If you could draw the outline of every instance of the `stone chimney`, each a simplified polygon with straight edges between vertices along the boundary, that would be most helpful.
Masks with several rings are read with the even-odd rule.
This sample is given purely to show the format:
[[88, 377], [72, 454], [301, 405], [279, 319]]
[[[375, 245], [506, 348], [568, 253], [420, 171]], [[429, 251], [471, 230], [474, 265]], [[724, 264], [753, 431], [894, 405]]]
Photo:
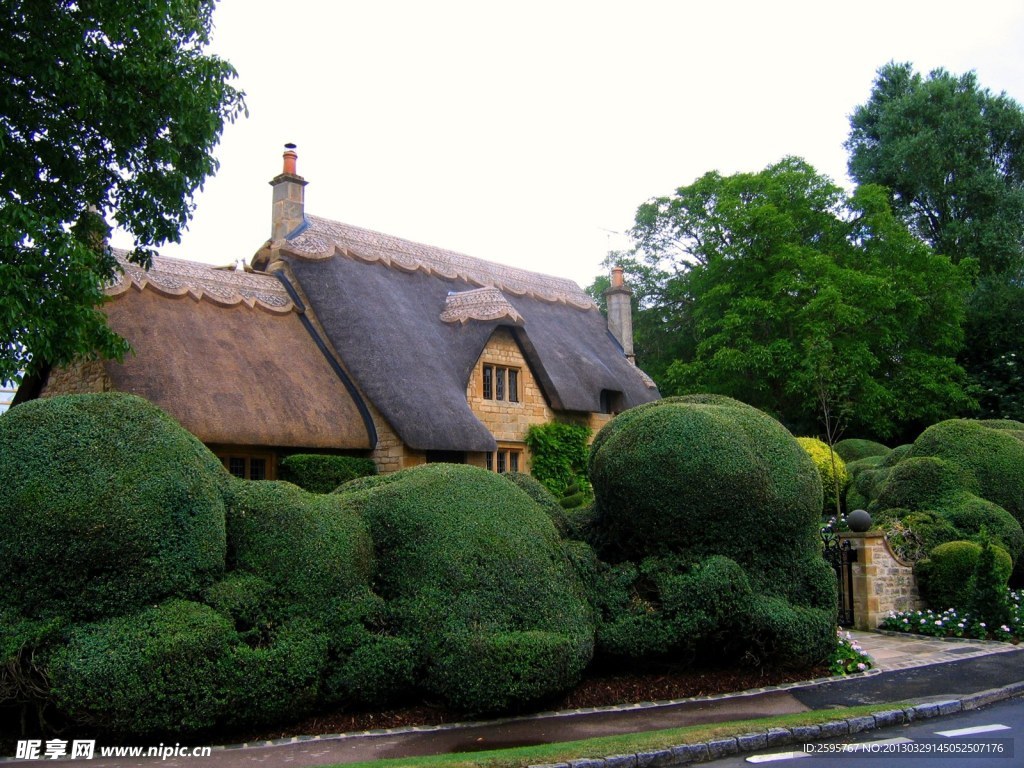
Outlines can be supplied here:
[[607, 321], [609, 330], [623, 348], [625, 356], [635, 364], [635, 357], [633, 345], [633, 334], [631, 301], [632, 291], [624, 282], [622, 268], [617, 266], [612, 268], [611, 285], [604, 293], [607, 305]]
[[307, 183], [296, 171], [297, 154], [293, 143], [287, 143], [283, 156], [283, 171], [270, 182], [273, 189], [272, 222], [272, 230], [271, 241], [277, 241], [283, 239], [304, 223], [304, 188]]

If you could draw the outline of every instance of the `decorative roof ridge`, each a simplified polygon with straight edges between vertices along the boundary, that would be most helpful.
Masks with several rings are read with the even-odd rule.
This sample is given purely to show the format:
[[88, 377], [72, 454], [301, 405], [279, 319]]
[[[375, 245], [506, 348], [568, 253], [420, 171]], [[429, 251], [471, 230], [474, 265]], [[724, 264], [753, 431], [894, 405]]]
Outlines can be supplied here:
[[508, 319], [512, 324], [523, 325], [523, 318], [496, 287], [485, 287], [466, 291], [450, 292], [445, 300], [445, 307], [440, 316], [441, 321], [450, 323], [459, 322], [464, 324], [470, 320], [489, 321]]
[[243, 303], [250, 307], [258, 306], [268, 311], [282, 314], [292, 311], [294, 305], [283, 286], [271, 275], [222, 269], [205, 263], [154, 255], [149, 271], [127, 260], [128, 250], [112, 249], [122, 271], [106, 289], [107, 295], [118, 296], [133, 287], [140, 291], [149, 288], [167, 296], [174, 297], [188, 295], [198, 301], [204, 298], [222, 306], [232, 306]]
[[552, 303], [561, 303], [583, 310], [595, 308], [595, 303], [574, 281], [505, 265], [316, 216], [306, 215], [308, 226], [290, 239], [279, 242], [282, 248], [298, 258], [309, 260], [323, 260], [339, 255], [368, 263], [379, 262], [388, 267], [407, 272], [420, 271], [449, 280], [460, 279], [484, 288], [493, 287], [506, 294], [529, 297]]

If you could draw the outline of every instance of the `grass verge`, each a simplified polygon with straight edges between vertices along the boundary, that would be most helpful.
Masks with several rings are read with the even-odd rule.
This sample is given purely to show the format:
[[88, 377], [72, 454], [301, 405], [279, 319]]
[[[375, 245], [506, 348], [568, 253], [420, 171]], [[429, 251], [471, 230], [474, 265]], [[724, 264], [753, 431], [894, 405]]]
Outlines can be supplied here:
[[565, 762], [576, 759], [593, 758], [653, 751], [683, 744], [697, 743], [749, 733], [761, 732], [773, 728], [790, 728], [795, 726], [810, 725], [863, 716], [876, 712], [907, 707], [907, 702], [895, 702], [888, 704], [874, 704], [819, 711], [813, 711], [717, 724], [696, 725], [664, 730], [609, 736], [577, 741], [497, 750], [388, 759], [370, 762], [341, 764], [348, 768], [495, 768], [522, 768], [529, 765]]

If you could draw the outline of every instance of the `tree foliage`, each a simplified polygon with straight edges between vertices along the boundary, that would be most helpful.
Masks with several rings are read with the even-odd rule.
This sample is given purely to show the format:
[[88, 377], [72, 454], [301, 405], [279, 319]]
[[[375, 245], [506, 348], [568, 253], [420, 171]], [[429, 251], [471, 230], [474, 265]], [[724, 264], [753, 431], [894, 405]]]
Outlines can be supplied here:
[[973, 72], [957, 76], [938, 68], [923, 78], [909, 63], [890, 63], [880, 69], [868, 101], [854, 110], [851, 120], [849, 172], [856, 181], [887, 186], [894, 208], [915, 234], [955, 262], [972, 257], [980, 263], [981, 277], [967, 306], [966, 343], [959, 360], [970, 375], [983, 418], [1020, 418], [1024, 413], [1024, 384], [1016, 371], [1024, 290], [1024, 108], [1004, 93], [996, 95], [980, 86]]
[[128, 346], [108, 329], [99, 310], [103, 284], [114, 276], [117, 264], [103, 244], [107, 226], [89, 211], [110, 216], [135, 238], [134, 262], [148, 265], [149, 247], [176, 240], [192, 214], [194, 193], [218, 165], [212, 153], [226, 121], [234, 120], [244, 108], [243, 95], [230, 84], [236, 73], [228, 63], [205, 52], [215, 0], [183, 0], [179, 2], [111, 0], [54, 1], [0, 0], [0, 71], [5, 86], [0, 91], [0, 261], [0, 380], [14, 378], [21, 369], [37, 372], [47, 364], [61, 365], [78, 356], [120, 356]]
[[961, 385], [962, 371], [953, 360], [962, 339], [963, 305], [974, 263], [969, 260], [957, 267], [916, 239], [892, 213], [883, 188], [867, 185], [848, 195], [801, 159], [789, 157], [758, 173], [729, 176], [711, 172], [671, 196], [653, 200], [639, 207], [633, 234], [648, 263], [656, 267], [661, 277], [654, 299], [672, 298], [657, 310], [674, 316], [673, 325], [689, 337], [675, 345], [683, 354], [668, 365], [659, 384], [664, 394], [704, 391], [725, 394], [767, 411], [798, 432], [814, 433], [825, 404], [831, 417], [855, 427], [858, 434], [888, 437], [913, 424], [935, 422], [968, 402]]
[[869, 100], [853, 112], [848, 143], [850, 175], [858, 182], [880, 184], [889, 189], [894, 209], [923, 240], [956, 263], [968, 257], [978, 259], [983, 274], [998, 273], [1019, 266], [1024, 248], [1024, 109], [1004, 93], [996, 95], [980, 86], [973, 72], [957, 76], [938, 68], [924, 78], [908, 63], [891, 62], [880, 69]]

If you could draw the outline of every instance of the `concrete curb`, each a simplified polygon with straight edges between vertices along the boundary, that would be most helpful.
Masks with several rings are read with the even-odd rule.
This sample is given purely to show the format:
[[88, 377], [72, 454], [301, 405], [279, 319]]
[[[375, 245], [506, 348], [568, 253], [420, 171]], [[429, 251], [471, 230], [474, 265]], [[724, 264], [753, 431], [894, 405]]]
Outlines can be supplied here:
[[1024, 694], [1024, 681], [954, 699], [921, 703], [904, 709], [884, 710], [865, 716], [828, 722], [817, 725], [776, 728], [693, 744], [684, 744], [650, 752], [574, 760], [563, 763], [539, 764], [529, 768], [667, 768], [715, 760], [732, 755], [838, 737], [972, 710]]

